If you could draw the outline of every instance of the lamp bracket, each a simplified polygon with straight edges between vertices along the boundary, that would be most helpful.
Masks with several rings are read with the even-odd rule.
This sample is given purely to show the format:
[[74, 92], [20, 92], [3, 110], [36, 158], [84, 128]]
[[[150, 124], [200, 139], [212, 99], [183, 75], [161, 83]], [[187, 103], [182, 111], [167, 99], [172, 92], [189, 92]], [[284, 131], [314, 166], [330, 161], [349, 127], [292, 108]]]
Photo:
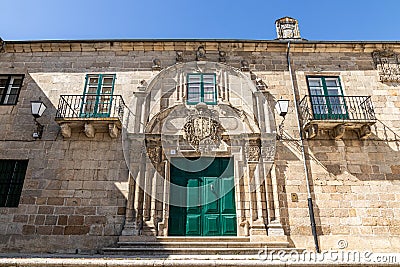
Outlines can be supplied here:
[[44, 126], [37, 121], [35, 117], [34, 119], [36, 126], [36, 131], [32, 134], [33, 138], [37, 139], [41, 139], [43, 132]]

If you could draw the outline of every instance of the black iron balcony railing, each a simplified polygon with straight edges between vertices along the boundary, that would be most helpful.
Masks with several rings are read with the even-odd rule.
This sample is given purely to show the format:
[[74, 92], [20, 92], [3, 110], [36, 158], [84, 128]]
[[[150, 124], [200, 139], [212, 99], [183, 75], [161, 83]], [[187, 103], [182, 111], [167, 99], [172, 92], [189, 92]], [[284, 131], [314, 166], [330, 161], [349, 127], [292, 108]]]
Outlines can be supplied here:
[[93, 94], [88, 94], [84, 95], [61, 95], [59, 100], [58, 109], [56, 115], [56, 119], [67, 118], [117, 118], [122, 121], [125, 105], [125, 104], [121, 95], [117, 95], [101, 94], [97, 95]]
[[362, 121], [368, 122], [375, 121], [376, 119], [374, 110], [370, 96], [335, 96], [313, 95], [306, 95], [300, 102], [300, 108], [303, 121], [304, 124], [314, 120], [355, 121], [364, 122]]

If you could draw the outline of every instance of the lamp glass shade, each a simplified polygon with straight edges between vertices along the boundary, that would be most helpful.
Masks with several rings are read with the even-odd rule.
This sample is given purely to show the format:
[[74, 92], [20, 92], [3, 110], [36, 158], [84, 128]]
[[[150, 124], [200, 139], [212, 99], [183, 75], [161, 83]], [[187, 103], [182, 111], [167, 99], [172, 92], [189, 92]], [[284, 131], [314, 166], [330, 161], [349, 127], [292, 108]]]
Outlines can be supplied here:
[[275, 107], [280, 116], [285, 116], [287, 113], [288, 112], [289, 100], [279, 99], [281, 100], [278, 100], [276, 105]]
[[40, 100], [38, 101], [31, 101], [31, 109], [32, 115], [36, 118], [37, 118], [41, 117], [43, 113], [46, 109], [47, 108], [45, 104], [41, 101]]

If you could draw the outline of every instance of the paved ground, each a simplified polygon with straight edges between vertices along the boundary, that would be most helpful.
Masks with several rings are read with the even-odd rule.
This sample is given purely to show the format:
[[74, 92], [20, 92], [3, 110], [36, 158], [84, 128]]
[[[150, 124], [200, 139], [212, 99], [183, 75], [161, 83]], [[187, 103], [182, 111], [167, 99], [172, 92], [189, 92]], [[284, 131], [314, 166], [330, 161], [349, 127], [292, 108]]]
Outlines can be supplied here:
[[336, 266], [400, 266], [400, 254], [377, 254], [369, 259], [353, 258], [350, 260], [343, 260], [325, 257], [321, 254], [315, 259], [309, 260], [303, 259], [297, 255], [275, 255], [274, 259], [269, 259], [258, 256], [242, 256], [238, 255], [222, 256], [214, 255], [210, 256], [184, 255], [177, 255], [161, 258], [113, 256], [93, 255], [71, 254], [6, 254], [4, 253], [0, 255], [0, 267], [91, 267], [148, 266], [246, 266]]

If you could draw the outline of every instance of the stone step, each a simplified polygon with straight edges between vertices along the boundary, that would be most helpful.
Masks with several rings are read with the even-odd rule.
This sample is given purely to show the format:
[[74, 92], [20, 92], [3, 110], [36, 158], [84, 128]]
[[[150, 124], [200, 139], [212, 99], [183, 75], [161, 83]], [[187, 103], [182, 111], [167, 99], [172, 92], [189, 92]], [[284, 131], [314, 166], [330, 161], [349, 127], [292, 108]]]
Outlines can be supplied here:
[[[103, 248], [103, 255], [118, 255], [133, 256], [144, 257], [148, 256], [159, 257], [164, 257], [174, 255], [236, 255], [251, 255], [252, 257], [257, 258], [266, 253], [267, 249], [259, 248], [217, 248], [213, 247], [205, 248], [192, 247], [178, 248], [150, 247], [121, 247], [119, 248]], [[292, 252], [298, 249], [286, 248], [280, 248], [279, 251], [285, 252]], [[304, 250], [298, 250], [300, 253]]]
[[207, 248], [211, 246], [214, 248], [275, 248], [284, 248], [288, 247], [289, 243], [287, 242], [222, 242], [218, 241], [210, 242], [176, 242], [163, 241], [159, 242], [118, 242], [118, 246], [121, 248], [133, 248], [137, 247], [142, 248], [146, 248], [150, 247], [157, 248], [161, 247], [162, 248]]
[[168, 236], [164, 237], [156, 237], [156, 240], [160, 242], [214, 242], [250, 242], [250, 237], [227, 236], [208, 236], [210, 237], [202, 236], [181, 236], [183, 237], [175, 236]]
[[[300, 261], [295, 261], [296, 256], [293, 252], [289, 251], [287, 255], [280, 255], [280, 257], [267, 257], [260, 255], [246, 256], [248, 255], [217, 255], [213, 256], [203, 255], [174, 255], [166, 257], [149, 256], [145, 257], [122, 257], [119, 255], [113, 256], [95, 255], [97, 256], [80, 255], [38, 254], [12, 254], [0, 255], [0, 266], [8, 267], [12, 266], [49, 267], [61, 266], [70, 267], [84, 267], [131, 266], [140, 267], [159, 266], [180, 267], [185, 266], [198, 267], [205, 267], [209, 266], [220, 267], [234, 266], [249, 267], [258, 267], [273, 266], [277, 267], [286, 266], [295, 266], [299, 267], [312, 266], [318, 266], [322, 267], [333, 266], [391, 266], [396, 266], [398, 265], [388, 263], [384, 264], [371, 262], [365, 259], [358, 261], [342, 261], [334, 262], [328, 257], [317, 258], [320, 260], [308, 259]], [[384, 255], [387, 257], [393, 257], [393, 253], [389, 255]]]
[[271, 237], [261, 240], [263, 241], [255, 240], [251, 241], [250, 237], [221, 236], [207, 237], [156, 237], [134, 236], [121, 236], [117, 244], [118, 248], [104, 248], [102, 252], [106, 255], [120, 255], [144, 257], [169, 257], [173, 255], [207, 255], [211, 256], [220, 255], [248, 255], [252, 257], [258, 257], [259, 253], [262, 253], [268, 250], [293, 251], [293, 249], [289, 248], [289, 243], [283, 238], [275, 238]]
[[149, 237], [139, 236], [120, 236], [119, 238], [119, 242], [175, 242], [202, 242], [206, 243], [223, 242], [250, 242], [250, 237], [225, 236], [200, 237], [185, 237], [187, 236], [181, 237], [158, 237], [152, 236], [154, 237], [148, 236]]
[[233, 256], [238, 255], [247, 256], [251, 258], [257, 258], [259, 254], [269, 250], [290, 251], [294, 251], [289, 247], [289, 243], [286, 236], [273, 236], [252, 238], [240, 236], [212, 236], [208, 237], [194, 236], [173, 236], [161, 237], [140, 235], [142, 236], [120, 236], [119, 241], [116, 248], [104, 248], [102, 251], [104, 255], [117, 255], [134, 256], [147, 258], [152, 257], [169, 257], [180, 255], [212, 257], [223, 255]]

